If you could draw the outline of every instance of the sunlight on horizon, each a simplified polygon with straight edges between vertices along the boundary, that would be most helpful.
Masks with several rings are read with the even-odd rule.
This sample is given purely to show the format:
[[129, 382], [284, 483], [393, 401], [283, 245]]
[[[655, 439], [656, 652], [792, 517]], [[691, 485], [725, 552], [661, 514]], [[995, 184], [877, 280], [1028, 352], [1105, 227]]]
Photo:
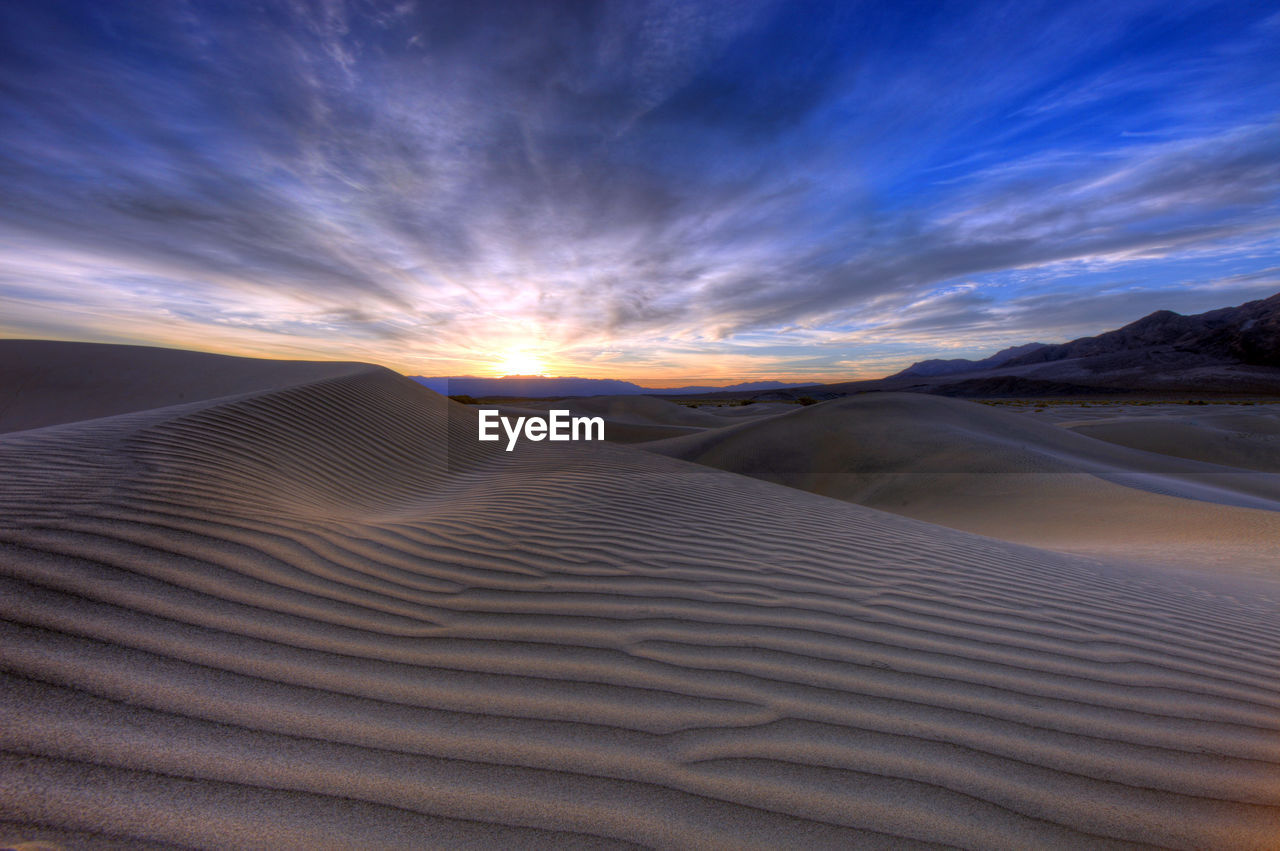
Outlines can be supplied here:
[[848, 4], [602, 3], [568, 16], [556, 3], [456, 4], [451, 2], [226, 4], [80, 4], [55, 13], [34, 2], [3, 5], [0, 59], [0, 158], [7, 170], [0, 212], [0, 336], [192, 347], [228, 354], [380, 363], [407, 374], [607, 376], [662, 385], [760, 380], [851, 380], [891, 374], [919, 360], [985, 357], [1012, 346], [1095, 335], [1161, 309], [1189, 315], [1267, 297], [1280, 290], [1274, 206], [1280, 190], [1275, 102], [1280, 102], [1275, 13], [1265, 4], [1186, 5], [1155, 14], [1149, 0], [1100, 3], [1100, 9], [981, 2], [923, 13], [894, 3]]
[[547, 367], [542, 357], [535, 353], [524, 351], [508, 352], [493, 368], [496, 377], [513, 376], [541, 376], [545, 375]]

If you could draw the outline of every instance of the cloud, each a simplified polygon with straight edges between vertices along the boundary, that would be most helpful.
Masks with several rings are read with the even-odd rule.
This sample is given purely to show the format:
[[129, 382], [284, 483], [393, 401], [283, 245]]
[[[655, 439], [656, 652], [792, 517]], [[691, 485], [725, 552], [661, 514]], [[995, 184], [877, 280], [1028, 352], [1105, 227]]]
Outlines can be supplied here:
[[[33, 332], [55, 325], [91, 337], [154, 339], [375, 359], [395, 366], [483, 357], [487, 349], [518, 347], [586, 358], [614, 370], [785, 351], [797, 333], [878, 335], [879, 344], [978, 345], [994, 317], [1016, 313], [1029, 332], [1052, 337], [1062, 314], [1047, 310], [1039, 323], [1019, 308], [1047, 288], [1082, 300], [1120, 278], [1147, 277], [1152, 298], [1189, 289], [1179, 270], [1208, 256], [1249, 267], [1248, 252], [1275, 229], [1280, 133], [1263, 106], [1280, 95], [1262, 14], [1143, 3], [1024, 4], [998, 18], [986, 3], [909, 19], [894, 4], [651, 2], [617, 4], [464, 2], [387, 4], [330, 0], [235, 8], [197, 1], [149, 9], [88, 3], [12, 4], [0, 13], [0, 230], [10, 270], [0, 294]], [[866, 348], [827, 356], [829, 366], [888, 355]], [[76, 306], [93, 306], [52, 324], [46, 315]], [[1206, 291], [1224, 275], [1196, 269]]]

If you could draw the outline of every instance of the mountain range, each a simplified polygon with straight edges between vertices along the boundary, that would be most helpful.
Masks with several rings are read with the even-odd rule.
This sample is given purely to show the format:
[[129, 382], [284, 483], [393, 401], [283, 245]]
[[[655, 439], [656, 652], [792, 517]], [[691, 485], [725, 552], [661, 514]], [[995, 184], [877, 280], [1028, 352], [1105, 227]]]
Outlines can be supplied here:
[[873, 390], [915, 391], [951, 396], [994, 397], [1098, 395], [1119, 393], [1280, 394], [1280, 293], [1267, 298], [1189, 316], [1162, 309], [1115, 330], [1058, 344], [1029, 343], [1004, 349], [983, 359], [933, 359], [917, 362], [900, 372], [881, 379], [815, 385], [769, 381], [749, 382], [723, 387], [693, 385], [673, 388], [648, 388], [628, 381], [571, 377], [509, 376], [500, 378], [464, 377], [413, 377], [418, 382], [444, 395], [467, 395], [479, 398], [537, 398], [606, 395], [705, 396], [767, 400], [824, 399]]
[[494, 378], [464, 376], [456, 377], [435, 377], [413, 376], [413, 380], [443, 395], [464, 395], [480, 398], [526, 398], [581, 397], [601, 395], [682, 395], [726, 392], [737, 393], [778, 390], [802, 385], [773, 381], [745, 382], [724, 387], [691, 385], [673, 388], [647, 388], [628, 381], [571, 377], [509, 376]]
[[925, 360], [887, 378], [768, 391], [754, 396], [758, 399], [830, 398], [872, 390], [916, 391], [952, 396], [989, 397], [1056, 396], [1143, 393], [1280, 395], [1280, 293], [1267, 298], [1189, 316], [1162, 309], [1115, 330], [1058, 344], [1031, 343], [1006, 349], [982, 360]]
[[981, 360], [957, 359], [932, 359], [918, 362], [899, 373], [894, 377], [929, 377], [954, 374], [995, 367], [1006, 363], [1013, 359], [1046, 346], [1042, 343], [1031, 343], [1008, 348]]

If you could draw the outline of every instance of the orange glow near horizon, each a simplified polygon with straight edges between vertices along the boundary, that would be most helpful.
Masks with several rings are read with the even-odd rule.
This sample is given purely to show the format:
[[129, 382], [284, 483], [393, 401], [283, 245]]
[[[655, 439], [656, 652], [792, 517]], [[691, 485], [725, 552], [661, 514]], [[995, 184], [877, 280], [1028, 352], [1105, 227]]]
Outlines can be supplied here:
[[381, 365], [408, 376], [441, 377], [500, 377], [512, 375], [624, 380], [648, 387], [721, 386], [768, 380], [797, 384], [823, 384], [879, 378], [909, 365], [910, 359], [900, 364], [879, 361], [863, 364], [844, 363], [838, 372], [795, 373], [784, 361], [775, 372], [767, 358], [732, 355], [705, 355], [687, 359], [687, 363], [639, 363], [620, 357], [603, 360], [579, 360], [568, 354], [517, 345], [485, 355], [473, 350], [447, 354], [430, 347], [372, 345], [307, 336], [268, 340], [250, 329], [218, 327], [195, 340], [171, 323], [134, 323], [127, 333], [78, 334], [74, 333], [30, 334], [0, 320], [0, 338], [23, 339], [45, 339], [122, 345], [151, 346], [267, 360], [350, 361]]
[[538, 354], [527, 351], [513, 351], [507, 353], [496, 365], [493, 369], [498, 377], [510, 375], [533, 376], [544, 376], [547, 371], [547, 366], [543, 358]]

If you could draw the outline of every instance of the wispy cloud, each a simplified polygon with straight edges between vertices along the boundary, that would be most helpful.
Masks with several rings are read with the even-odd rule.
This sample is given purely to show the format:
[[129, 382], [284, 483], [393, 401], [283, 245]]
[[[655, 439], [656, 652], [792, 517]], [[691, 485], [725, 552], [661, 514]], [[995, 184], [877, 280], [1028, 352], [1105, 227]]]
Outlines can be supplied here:
[[840, 374], [933, 351], [994, 348], [1011, 332], [1051, 340], [1092, 321], [1105, 328], [1162, 306], [1203, 309], [1268, 288], [1280, 211], [1280, 128], [1266, 104], [1280, 102], [1280, 62], [1267, 47], [1274, 24], [1258, 9], [1124, 2], [964, 7], [920, 19], [892, 5], [681, 2], [579, 3], [381, 3], [329, 0], [236, 8], [198, 1], [145, 8], [87, 3], [11, 4], [0, 12], [0, 332], [374, 360], [413, 372], [479, 371], [511, 349], [538, 349], [559, 371], [601, 374]]

